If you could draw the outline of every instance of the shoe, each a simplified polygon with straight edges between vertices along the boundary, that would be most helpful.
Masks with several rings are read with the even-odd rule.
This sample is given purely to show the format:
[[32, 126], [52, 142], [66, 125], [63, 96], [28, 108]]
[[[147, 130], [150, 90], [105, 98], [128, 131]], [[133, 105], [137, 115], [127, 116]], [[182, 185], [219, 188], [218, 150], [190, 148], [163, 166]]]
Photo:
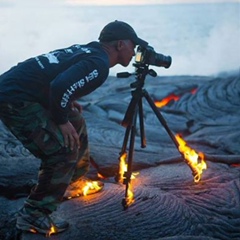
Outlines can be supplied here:
[[103, 189], [104, 185], [104, 183], [100, 181], [93, 181], [87, 178], [83, 177], [81, 178], [75, 182], [71, 183], [68, 187], [63, 197], [63, 199], [68, 200], [72, 198], [94, 194], [101, 191]]
[[49, 215], [47, 214], [42, 213], [41, 215], [39, 214], [30, 214], [26, 212], [25, 208], [24, 208], [19, 212], [19, 216], [17, 218], [16, 227], [18, 230], [31, 232], [34, 233], [39, 233], [46, 234], [46, 236], [51, 236], [49, 235], [59, 233], [64, 231], [69, 227], [69, 223], [63, 220], [57, 219], [53, 221]]

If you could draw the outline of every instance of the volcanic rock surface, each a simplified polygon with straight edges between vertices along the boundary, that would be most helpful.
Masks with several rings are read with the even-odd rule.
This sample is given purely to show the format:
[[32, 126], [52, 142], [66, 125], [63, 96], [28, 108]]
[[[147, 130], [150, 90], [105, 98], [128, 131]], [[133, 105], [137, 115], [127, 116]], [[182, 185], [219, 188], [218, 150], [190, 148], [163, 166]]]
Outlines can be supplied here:
[[[91, 155], [94, 161], [89, 173], [89, 177], [96, 178], [97, 171], [104, 176], [105, 188], [101, 193], [63, 202], [54, 214], [59, 217], [63, 217], [71, 223], [69, 230], [57, 235], [52, 235], [50, 239], [113, 240], [157, 239], [180, 240], [194, 239], [207, 240], [222, 239], [227, 240], [240, 239], [240, 89], [240, 73], [222, 74], [217, 77], [209, 76], [204, 77], [197, 76], [147, 77], [145, 81], [145, 87], [153, 101], [159, 101], [172, 94], [179, 97], [178, 101], [173, 100], [159, 110], [172, 132], [181, 134], [190, 147], [205, 154], [207, 166], [199, 183], [194, 183], [191, 170], [182, 158], [173, 142], [147, 102], [143, 97], [144, 123], [147, 144], [146, 148], [141, 148], [139, 126], [137, 130], [134, 149], [133, 170], [140, 172], [136, 179], [132, 180], [135, 197], [135, 202], [125, 211], [121, 203], [125, 193], [125, 185], [116, 182], [114, 178], [118, 168], [118, 160], [126, 130], [121, 123], [132, 96], [130, 84], [136, 80], [132, 77], [123, 80], [110, 76], [103, 86], [79, 101], [83, 106], [83, 114], [87, 122]], [[32, 156], [1, 124], [0, 143], [0, 216], [0, 239], [13, 239], [15, 232], [15, 214], [22, 205], [31, 187], [36, 180], [40, 161]], [[18, 235], [18, 239], [27, 240], [34, 239], [46, 239], [43, 235], [24, 233]]]

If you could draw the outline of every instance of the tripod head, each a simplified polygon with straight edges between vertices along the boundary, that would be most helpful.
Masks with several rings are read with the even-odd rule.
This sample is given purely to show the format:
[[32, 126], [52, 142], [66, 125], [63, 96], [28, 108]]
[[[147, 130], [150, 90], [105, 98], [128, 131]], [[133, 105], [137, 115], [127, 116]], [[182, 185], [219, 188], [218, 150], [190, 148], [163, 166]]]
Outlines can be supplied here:
[[149, 75], [156, 78], [157, 74], [153, 69], [149, 69], [149, 65], [144, 63], [138, 63], [136, 62], [132, 64], [135, 68], [135, 72], [133, 73], [125, 72], [117, 73], [117, 77], [120, 78], [127, 78], [133, 75], [135, 75], [136, 81], [130, 84], [130, 87], [133, 88], [141, 88], [144, 86], [144, 82], [147, 75]]

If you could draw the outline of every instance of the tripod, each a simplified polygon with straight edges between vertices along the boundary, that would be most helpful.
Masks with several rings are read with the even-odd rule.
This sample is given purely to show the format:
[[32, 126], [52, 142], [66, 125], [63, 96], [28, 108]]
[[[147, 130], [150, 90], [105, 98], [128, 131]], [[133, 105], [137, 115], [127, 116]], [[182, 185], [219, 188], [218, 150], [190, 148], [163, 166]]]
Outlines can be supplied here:
[[[144, 148], [146, 147], [146, 140], [144, 127], [143, 114], [143, 109], [142, 98], [144, 97], [147, 101], [153, 111], [158, 119], [165, 129], [170, 137], [178, 149], [179, 145], [175, 137], [169, 128], [164, 118], [156, 106], [146, 90], [144, 88], [144, 84], [147, 73], [148, 74], [154, 77], [158, 76], [155, 71], [148, 68], [150, 66], [143, 64], [135, 63], [134, 65], [136, 68], [135, 75], [136, 73], [136, 81], [129, 85], [131, 88], [135, 88], [135, 90], [131, 91], [132, 96], [131, 100], [129, 104], [123, 120], [121, 124], [126, 128], [125, 134], [121, 150], [119, 154], [121, 158], [126, 152], [128, 142], [129, 140], [129, 146], [127, 166], [127, 170], [124, 174], [124, 179], [123, 183], [126, 185], [125, 196], [126, 197], [122, 200], [122, 204], [125, 210], [128, 208], [128, 202], [127, 202], [129, 186], [131, 181], [132, 169], [133, 157], [135, 137], [136, 135], [137, 116], [139, 116], [140, 131], [141, 143], [141, 147]], [[119, 73], [116, 77], [128, 77], [132, 74], [128, 73]]]

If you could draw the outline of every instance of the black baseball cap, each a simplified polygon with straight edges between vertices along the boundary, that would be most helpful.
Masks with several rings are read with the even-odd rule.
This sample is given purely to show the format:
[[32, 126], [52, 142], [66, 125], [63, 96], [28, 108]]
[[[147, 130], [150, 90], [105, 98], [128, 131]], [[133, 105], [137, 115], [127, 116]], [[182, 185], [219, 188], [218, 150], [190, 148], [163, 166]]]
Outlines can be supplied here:
[[144, 41], [143, 39], [139, 38], [133, 28], [128, 24], [122, 21], [114, 20], [116, 21], [111, 22], [104, 27], [100, 33], [99, 40], [101, 42], [107, 42], [117, 40], [129, 40], [133, 41], [136, 45], [139, 45], [143, 47], [147, 47], [148, 46], [148, 42]]

